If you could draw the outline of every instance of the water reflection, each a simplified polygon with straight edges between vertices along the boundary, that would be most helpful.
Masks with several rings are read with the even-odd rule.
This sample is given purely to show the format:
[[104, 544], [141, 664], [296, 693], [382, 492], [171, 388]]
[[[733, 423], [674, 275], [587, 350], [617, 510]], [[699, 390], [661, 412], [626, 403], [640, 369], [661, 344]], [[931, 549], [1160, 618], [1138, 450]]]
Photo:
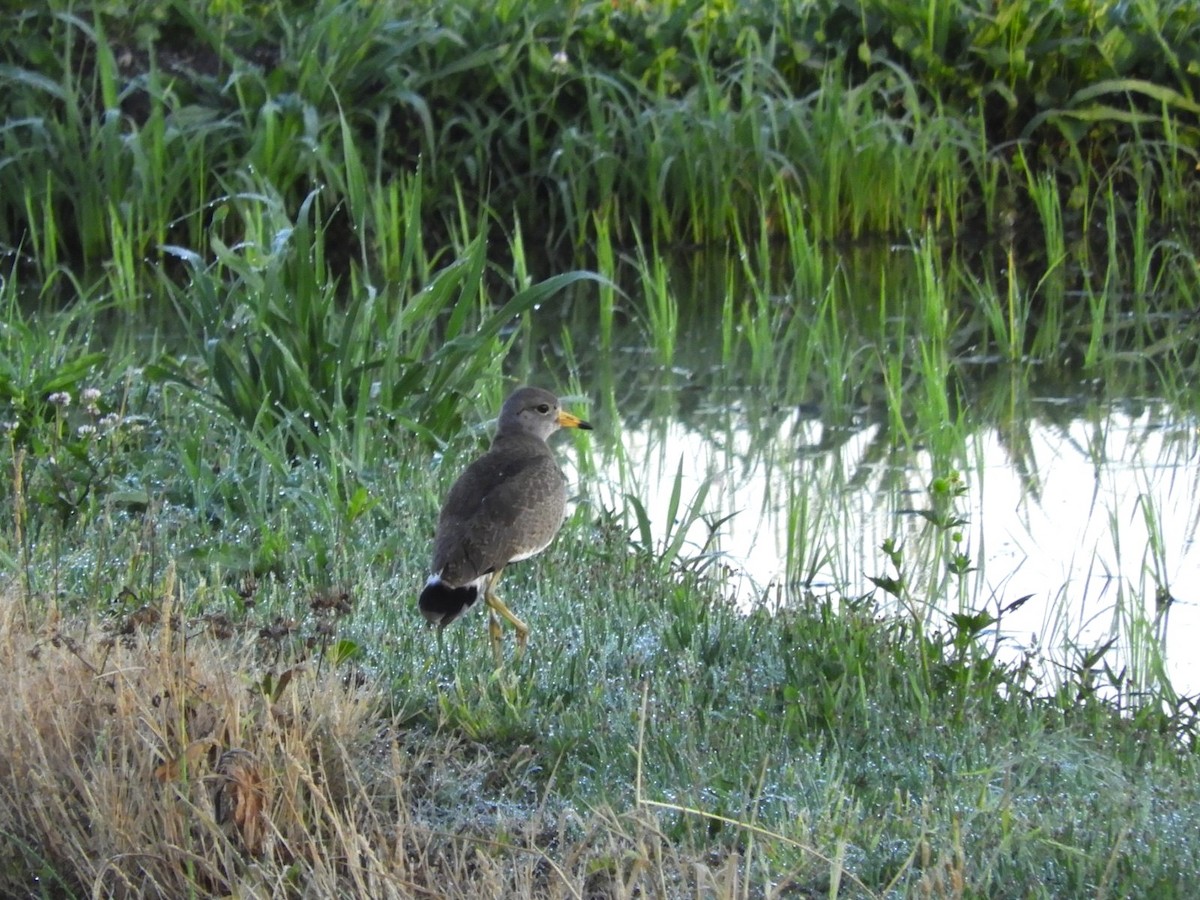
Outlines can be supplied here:
[[[891, 537], [902, 549], [915, 603], [928, 596], [949, 597], [956, 606], [995, 611], [1026, 595], [1029, 600], [1001, 618], [1002, 653], [1013, 659], [1029, 648], [1061, 662], [1074, 662], [1070, 648], [1094, 648], [1115, 635], [1128, 663], [1129, 634], [1171, 631], [1166, 648], [1167, 670], [1177, 691], [1200, 691], [1200, 660], [1189, 646], [1200, 637], [1200, 553], [1196, 538], [1200, 514], [1200, 470], [1195, 422], [1175, 416], [1166, 404], [1151, 402], [1105, 408], [1057, 399], [1032, 401], [1013, 426], [988, 424], [962, 437], [952, 460], [935, 448], [897, 449], [880, 421], [863, 421], [831, 429], [809, 409], [769, 411], [703, 392], [666, 414], [614, 418], [614, 453], [595, 462], [599, 470], [586, 486], [592, 502], [610, 509], [628, 508], [628, 495], [644, 504], [659, 542], [686, 527], [683, 557], [719, 550], [729, 593], [740, 605], [766, 601], [801, 602], [806, 592], [858, 595], [874, 589], [870, 576], [895, 574], [880, 546]], [[966, 521], [960, 529], [939, 530], [914, 511], [930, 506], [928, 486], [953, 467], [966, 489], [954, 506]], [[947, 547], [965, 552], [977, 569], [960, 580], [944, 573]], [[675, 523], [665, 520], [677, 479], [680, 501]], [[952, 610], [926, 611], [935, 626]]]
[[[768, 245], [737, 256], [727, 247], [667, 260], [668, 276], [648, 283], [631, 262], [613, 276], [624, 296], [610, 342], [570, 339], [596, 333], [596, 303], [584, 294], [542, 315], [524, 350], [527, 369], [540, 353], [547, 368], [578, 372], [598, 432], [582, 484], [596, 506], [623, 512], [636, 535], [636, 499], [649, 515], [660, 550], [685, 528], [684, 557], [718, 551], [728, 593], [736, 603], [803, 602], [808, 593], [857, 596], [877, 589], [872, 577], [898, 575], [882, 544], [899, 546], [907, 589], [904, 610], [942, 628], [952, 612], [1003, 611], [995, 636], [1010, 659], [1030, 650], [1068, 665], [1115, 637], [1115, 650], [1102, 660], [1144, 678], [1153, 667], [1144, 650], [1164, 648], [1167, 670], [1179, 692], [1200, 692], [1200, 665], [1185, 648], [1200, 635], [1200, 555], [1195, 538], [1200, 517], [1199, 413], [1188, 380], [1193, 369], [1191, 281], [1172, 279], [1154, 299], [1135, 291], [1121, 241], [1096, 258], [1086, 241], [1052, 279], [1038, 255], [1024, 261], [991, 240], [974, 247], [919, 241], [823, 248]], [[963, 525], [938, 529], [929, 522], [931, 482], [956, 473], [965, 492], [953, 505]], [[974, 569], [958, 578], [946, 564], [961, 553]], [[1162, 311], [1139, 317], [1127, 312], [1140, 306]], [[667, 330], [647, 310], [661, 305]], [[679, 521], [667, 521], [676, 492]]]

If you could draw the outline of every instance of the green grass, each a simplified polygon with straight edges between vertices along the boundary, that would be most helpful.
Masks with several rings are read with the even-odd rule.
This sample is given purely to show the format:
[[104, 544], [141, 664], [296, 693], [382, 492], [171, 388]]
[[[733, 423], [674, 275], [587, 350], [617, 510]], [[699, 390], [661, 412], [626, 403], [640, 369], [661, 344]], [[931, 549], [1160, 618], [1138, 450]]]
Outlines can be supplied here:
[[[1108, 633], [1084, 646], [1069, 629], [1065, 591], [1045, 631], [1055, 669], [1000, 654], [993, 631], [1008, 602], [987, 592], [962, 502], [983, 476], [978, 441], [994, 431], [1021, 470], [1036, 416], [1067, 429], [1075, 412], [1044, 412], [1037, 399], [1104, 385], [1084, 412], [1098, 432], [1109, 398], [1154, 398], [1181, 434], [1196, 432], [1196, 100], [1200, 21], [1191, 5], [873, 3], [780, 8], [777, 4], [319, 4], [314, 11], [282, 1], [156, 6], [95, 2], [21, 12], [0, 41], [0, 473], [0, 657], [8, 698], [0, 707], [0, 892], [15, 895], [774, 896], [774, 892], [858, 896], [1187, 896], [1198, 864], [1197, 702], [1165, 677], [1172, 546], [1148, 491], [1137, 513], [1149, 536], [1138, 590], [1122, 588]], [[579, 501], [553, 549], [505, 575], [504, 594], [535, 628], [529, 654], [494, 668], [479, 615], [451, 627], [441, 647], [414, 612], [439, 502], [511, 385], [531, 379], [568, 394], [597, 430], [557, 444], [574, 465]], [[757, 529], [756, 509], [716, 518], [704, 506], [722, 487], [669, 442], [686, 421], [729, 473], [762, 469], [787, 530], [780, 578], [735, 589], [721, 542], [736, 529]], [[897, 531], [868, 549], [841, 497], [860, 483], [876, 484]], [[876, 586], [865, 598], [822, 592], [828, 571]], [[649, 462], [622, 440], [647, 434], [667, 484], [647, 485]], [[738, 607], [733, 590], [776, 601], [778, 609]], [[647, 507], [662, 486], [668, 509]]]
[[633, 243], [632, 223], [649, 243], [718, 242], [731, 231], [774, 230], [785, 206], [801, 198], [805, 228], [816, 238], [1000, 228], [1008, 216], [1045, 215], [1037, 202], [1050, 178], [1079, 209], [1112, 181], [1121, 206], [1132, 208], [1145, 184], [1153, 184], [1156, 232], [1194, 220], [1196, 22], [1186, 3], [1104, 10], [1019, 4], [997, 18], [988, 5], [919, 5], [881, 0], [863, 6], [861, 18], [815, 7], [796, 16], [763, 3], [701, 11], [681, 2], [642, 7], [599, 3], [476, 8], [469, 3], [367, 8], [328, 0], [309, 12], [264, 3], [127, 12], [100, 1], [81, 11], [62, 3], [18, 16], [4, 45], [4, 165], [0, 170], [0, 238], [46, 278], [60, 262], [95, 277], [107, 270], [119, 301], [142, 312], [157, 295], [129, 268], [175, 244], [207, 256], [210, 235], [235, 245], [237, 217], [213, 234], [209, 221], [215, 200], [262, 191], [293, 211], [319, 187], [339, 259], [356, 260], [376, 284], [396, 250], [380, 201], [394, 180], [422, 171], [421, 232], [441, 241], [456, 228], [460, 190], [520, 222], [539, 251], [588, 267], [596, 212], [620, 242]]
[[[117, 693], [158, 729], [149, 763], [139, 761], [135, 783], [154, 784], [150, 768], [207, 738], [251, 751], [275, 792], [267, 813], [274, 842], [252, 877], [349, 890], [353, 880], [321, 867], [359, 838], [378, 848], [364, 870], [386, 880], [402, 871], [383, 833], [397, 814], [418, 842], [457, 859], [452, 892], [517, 890], [479, 885], [468, 860], [478, 838], [515, 865], [531, 852], [566, 868], [575, 891], [608, 865], [643, 887], [667, 878], [681, 891], [697, 875], [650, 855], [632, 870], [608, 854], [608, 842], [638, 848], [649, 821], [668, 854], [732, 872], [753, 888], [786, 878], [818, 890], [839, 876], [848, 891], [946, 892], [945, 879], [979, 895], [1079, 894], [1106, 884], [1117, 894], [1145, 887], [1182, 895], [1194, 863], [1194, 757], [1163, 737], [1186, 724], [1186, 705], [1175, 719], [1130, 686], [1125, 717], [1069, 675], [1051, 692], [1034, 695], [971, 634], [942, 638], [918, 616], [882, 616], [872, 601], [809, 601], [778, 615], [737, 613], [723, 598], [719, 570], [673, 565], [670, 554], [648, 552], [617, 520], [576, 516], [546, 558], [511, 571], [505, 591], [536, 629], [527, 657], [494, 671], [481, 617], [472, 616], [447, 633], [444, 653], [412, 614], [436, 499], [450, 473], [429, 472], [397, 449], [392, 469], [365, 484], [369, 501], [345, 510], [335, 501], [334, 472], [304, 466], [287, 479], [235, 457], [227, 464], [246, 510], [223, 525], [171, 523], [165, 502], [149, 515], [111, 509], [75, 529], [126, 562], [127, 595], [93, 612], [42, 621], [47, 583], [34, 581], [32, 598], [11, 593], [7, 661], [10, 690], [9, 759], [60, 759], [62, 778], [76, 777], [147, 751], [131, 720], [101, 712], [112, 695], [95, 671], [187, 671], [185, 659], [204, 667], [168, 692], [214, 705], [232, 733], [209, 732], [202, 717], [180, 734], [169, 710], [154, 707], [155, 681]], [[159, 844], [155, 874], [166, 893], [203, 878], [172, 865], [194, 852], [232, 878], [251, 878], [238, 861], [239, 838], [212, 832], [204, 793], [157, 813], [137, 791], [120, 807], [131, 823], [119, 832], [94, 824], [115, 815], [103, 790], [79, 796], [50, 783], [37, 806], [5, 804], [5, 830], [41, 852], [46, 870], [65, 885], [90, 883], [89, 861], [108, 858], [114, 877], [134, 877], [136, 846], [161, 818], [200, 844]], [[111, 748], [70, 762], [25, 725], [60, 691], [76, 691], [98, 707], [96, 715], [57, 724], [69, 746]], [[31, 548], [33, 569], [56, 574], [59, 610], [92, 606], [91, 566], [42, 544]], [[92, 820], [68, 831], [75, 853], [47, 856], [44, 829]], [[307, 723], [267, 715], [245, 688], [257, 684]], [[416, 862], [402, 876], [430, 886], [448, 870]], [[470, 790], [498, 805], [496, 813], [478, 820]], [[43, 667], [55, 690], [43, 697], [28, 672]], [[1167, 856], [1148, 837], [1165, 830], [1176, 837]], [[340, 613], [324, 599], [345, 591], [352, 615]], [[84, 681], [76, 688], [62, 667], [74, 659]], [[379, 767], [395, 741], [398, 768]], [[240, 638], [213, 636], [228, 621]], [[216, 763], [204, 755], [195, 762], [201, 775]], [[304, 759], [314, 772], [289, 774]], [[550, 837], [573, 820], [567, 838]]]

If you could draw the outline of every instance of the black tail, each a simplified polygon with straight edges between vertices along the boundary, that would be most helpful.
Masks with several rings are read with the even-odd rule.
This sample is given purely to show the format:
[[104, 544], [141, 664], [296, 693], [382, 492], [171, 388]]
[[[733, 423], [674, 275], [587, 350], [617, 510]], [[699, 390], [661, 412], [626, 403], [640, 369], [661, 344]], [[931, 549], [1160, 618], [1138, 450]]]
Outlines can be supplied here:
[[449, 624], [478, 599], [479, 593], [477, 585], [473, 583], [460, 587], [452, 587], [431, 578], [421, 593], [419, 599], [420, 611], [429, 622], [442, 626]]

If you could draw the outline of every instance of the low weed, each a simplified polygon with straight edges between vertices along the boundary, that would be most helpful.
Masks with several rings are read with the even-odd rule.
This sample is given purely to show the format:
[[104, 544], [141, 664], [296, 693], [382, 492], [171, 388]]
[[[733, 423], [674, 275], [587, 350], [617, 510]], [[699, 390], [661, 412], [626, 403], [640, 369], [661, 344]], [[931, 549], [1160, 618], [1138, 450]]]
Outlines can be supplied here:
[[395, 421], [433, 441], [461, 424], [461, 400], [479, 382], [498, 378], [514, 336], [505, 329], [573, 283], [597, 276], [576, 271], [518, 288], [507, 302], [495, 307], [483, 291], [489, 276], [483, 230], [464, 236], [463, 254], [434, 273], [411, 297], [401, 286], [412, 284], [423, 267], [412, 254], [401, 259], [411, 270], [397, 273], [399, 286], [380, 290], [360, 282], [361, 295], [346, 302], [324, 253], [318, 196], [311, 193], [292, 220], [276, 200], [262, 195], [239, 198], [247, 228], [244, 238], [232, 247], [211, 235], [217, 257], [210, 263], [182, 247], [173, 250], [193, 272], [186, 291], [167, 283], [195, 355], [206, 363], [198, 379], [185, 363], [168, 359], [154, 368], [153, 375], [186, 386], [200, 402], [209, 402], [251, 434], [266, 435], [278, 430], [287, 438], [283, 461], [302, 455], [347, 462], [356, 471], [373, 461], [368, 445], [371, 430]]
[[[217, 619], [181, 616], [177, 583], [166, 580], [154, 598], [155, 617], [143, 616], [125, 633], [102, 621], [45, 620], [8, 595], [0, 655], [11, 689], [2, 711], [6, 761], [0, 772], [0, 819], [10, 842], [0, 879], [11, 894], [48, 889], [56, 893], [97, 892], [107, 896], [169, 896], [242, 892], [265, 896], [302, 889], [340, 896], [402, 896], [425, 890], [444, 896], [576, 896], [612, 878], [628, 885], [705, 883], [716, 874], [659, 840], [652, 816], [637, 810], [580, 814], [527, 793], [539, 771], [535, 753], [501, 756], [471, 739], [400, 727], [380, 715], [386, 700], [355, 677], [344, 659], [265, 662], [263, 635], [230, 633]], [[468, 796], [498, 792], [506, 797], [485, 832], [470, 824]], [[640, 858], [645, 862], [629, 869], [623, 860]]]

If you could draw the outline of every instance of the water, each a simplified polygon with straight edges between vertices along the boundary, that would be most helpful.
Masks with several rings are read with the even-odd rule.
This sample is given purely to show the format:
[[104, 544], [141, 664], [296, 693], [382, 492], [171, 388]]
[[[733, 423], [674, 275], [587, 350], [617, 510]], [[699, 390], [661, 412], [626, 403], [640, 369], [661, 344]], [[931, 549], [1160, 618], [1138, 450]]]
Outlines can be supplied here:
[[[953, 354], [957, 389], [950, 415], [958, 419], [941, 427], [915, 413], [897, 426], [877, 379], [852, 385], [852, 405], [823, 402], [837, 393], [814, 378], [757, 382], [745, 369], [724, 362], [717, 313], [730, 283], [720, 261], [688, 266], [672, 286], [680, 307], [678, 338], [669, 359], [646, 325], [630, 320], [618, 352], [574, 350], [590, 418], [598, 430], [580, 482], [588, 503], [624, 513], [634, 539], [639, 539], [633, 499], [647, 510], [657, 551], [714, 567], [732, 603], [802, 603], [811, 595], [858, 596], [871, 593], [937, 628], [950, 628], [950, 613], [988, 611], [999, 620], [985, 635], [1008, 661], [1029, 657], [1045, 679], [1114, 639], [1100, 663], [1122, 671], [1134, 688], [1154, 677], [1155, 652], [1161, 651], [1166, 674], [1179, 693], [1200, 693], [1200, 658], [1189, 649], [1200, 637], [1200, 430], [1194, 409], [1172, 403], [1169, 379], [1157, 392], [1152, 368], [1136, 355], [1085, 375], [1069, 366], [1013, 365], [972, 357], [970, 346]], [[878, 284], [910, 297], [914, 292], [911, 255], [888, 252], [868, 261], [837, 259], [826, 268], [855, 273], [840, 279], [848, 342], [879, 341]], [[933, 507], [930, 484], [948, 476], [962, 489], [951, 508], [962, 525], [938, 529], [919, 512]], [[870, 579], [898, 575], [882, 547], [887, 540], [900, 549], [909, 592], [902, 602], [889, 597]], [[972, 569], [960, 578], [947, 573], [947, 558], [962, 553]], [[854, 310], [868, 325], [854, 331]], [[1080, 351], [1063, 347], [1064, 360]]]
[[[869, 577], [896, 575], [881, 546], [890, 538], [903, 550], [918, 603], [922, 586], [940, 577], [927, 569], [939, 546], [957, 546], [977, 569], [944, 591], [955, 607], [930, 616], [939, 625], [949, 612], [986, 609], [994, 614], [1028, 596], [1016, 609], [1002, 614], [996, 634], [1003, 657], [1014, 661], [1028, 651], [1065, 664], [1118, 634], [1117, 657], [1127, 661], [1131, 628], [1161, 625], [1168, 673], [1177, 691], [1200, 691], [1200, 660], [1190, 647], [1200, 636], [1200, 448], [1195, 423], [1175, 416], [1166, 404], [1085, 409], [1054, 398], [1043, 401], [1055, 415], [1023, 421], [1019, 451], [1000, 429], [986, 427], [966, 437], [966, 463], [958, 472], [964, 490], [953, 507], [965, 522], [955, 543], [914, 510], [931, 507], [928, 485], [942, 474], [927, 451], [879, 453], [880, 423], [863, 422], [830, 438], [820, 420], [795, 409], [778, 416], [770, 433], [735, 406], [714, 432], [711, 412], [698, 418], [681, 414], [620, 425], [621, 457], [600, 453], [600, 473], [585, 486], [590, 502], [606, 509], [623, 509], [634, 496], [645, 506], [661, 548], [682, 526], [686, 531], [681, 558], [714, 554], [729, 598], [745, 607], [758, 602], [801, 602], [806, 593], [860, 596], [876, 588]], [[666, 519], [677, 477], [681, 502], [674, 522]]]

